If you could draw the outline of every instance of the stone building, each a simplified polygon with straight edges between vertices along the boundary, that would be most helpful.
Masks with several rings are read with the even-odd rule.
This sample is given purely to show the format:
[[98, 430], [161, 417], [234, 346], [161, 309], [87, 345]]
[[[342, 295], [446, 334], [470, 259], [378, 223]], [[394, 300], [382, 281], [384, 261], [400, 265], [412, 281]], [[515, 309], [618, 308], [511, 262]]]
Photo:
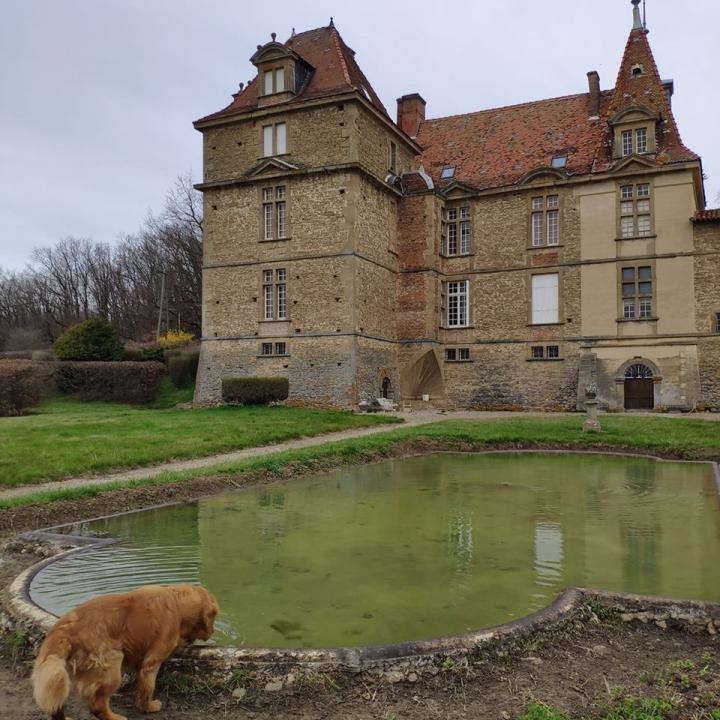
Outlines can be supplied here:
[[633, 24], [614, 88], [602, 90], [598, 72], [589, 72], [587, 93], [435, 119], [425, 118], [425, 100], [416, 93], [399, 98], [394, 122], [333, 24], [259, 46], [251, 59], [258, 72], [225, 109], [195, 121], [204, 141], [204, 238], [203, 339], [195, 401], [200, 404], [220, 402], [222, 377], [287, 375], [292, 398], [344, 406], [381, 395], [404, 401], [493, 409], [573, 409], [583, 401], [586, 385], [597, 383], [601, 407], [673, 409], [720, 408], [720, 210], [706, 210], [700, 157], [683, 145], [672, 112], [673, 81], [661, 80], [638, 9], [639, 0], [633, 0]]

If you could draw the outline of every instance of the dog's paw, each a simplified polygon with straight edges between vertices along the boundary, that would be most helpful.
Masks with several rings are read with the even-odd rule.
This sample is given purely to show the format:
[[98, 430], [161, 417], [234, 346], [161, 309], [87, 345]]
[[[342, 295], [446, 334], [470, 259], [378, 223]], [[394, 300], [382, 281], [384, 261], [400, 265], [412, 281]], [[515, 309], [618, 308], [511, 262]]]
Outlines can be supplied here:
[[162, 708], [162, 702], [158, 700], [150, 700], [145, 709], [148, 712], [159, 712]]

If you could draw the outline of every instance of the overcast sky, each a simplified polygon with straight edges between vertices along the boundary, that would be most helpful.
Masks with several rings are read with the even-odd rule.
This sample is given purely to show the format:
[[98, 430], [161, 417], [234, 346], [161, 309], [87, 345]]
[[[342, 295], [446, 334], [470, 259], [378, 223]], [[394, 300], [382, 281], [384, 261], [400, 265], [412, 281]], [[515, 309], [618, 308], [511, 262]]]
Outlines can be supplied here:
[[[587, 91], [586, 71], [598, 69], [603, 90], [613, 86], [632, 20], [630, 0], [471, 0], [371, 0], [335, 2], [328, 0], [263, 0], [17, 0], [3, 4], [0, 14], [0, 268], [22, 268], [35, 246], [50, 245], [69, 234], [111, 243], [136, 230], [150, 209], [161, 210], [166, 192], [178, 175], [191, 171], [196, 179], [201, 176], [201, 139], [191, 121], [225, 106], [241, 80], [245, 82], [255, 74], [248, 57], [275, 32], [284, 41], [294, 26], [298, 32], [327, 24], [331, 14], [346, 43], [356, 51], [358, 62], [393, 117], [396, 97], [417, 91], [426, 99], [429, 118]], [[708, 204], [715, 207], [720, 189], [720, 145], [718, 138], [720, 63], [720, 2], [716, 0], [646, 0], [650, 40], [662, 77], [675, 79], [674, 111], [684, 143], [703, 157]]]

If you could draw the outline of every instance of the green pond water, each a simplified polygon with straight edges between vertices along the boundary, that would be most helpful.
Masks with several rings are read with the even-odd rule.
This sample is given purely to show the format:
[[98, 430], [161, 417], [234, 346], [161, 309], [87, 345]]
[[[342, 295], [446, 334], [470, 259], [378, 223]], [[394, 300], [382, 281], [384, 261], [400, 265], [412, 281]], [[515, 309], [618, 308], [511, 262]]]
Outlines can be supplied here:
[[118, 538], [118, 542], [78, 553], [46, 567], [32, 580], [31, 596], [37, 604], [58, 615], [96, 594], [130, 589], [146, 583], [201, 582], [216, 595], [222, 608], [214, 640], [217, 644], [281, 647], [318, 647], [381, 644], [463, 633], [522, 617], [547, 605], [568, 585], [696, 599], [720, 600], [720, 503], [712, 466], [599, 455], [519, 453], [487, 455], [442, 454], [385, 462], [209, 498], [200, 501], [64, 527], [65, 532]]

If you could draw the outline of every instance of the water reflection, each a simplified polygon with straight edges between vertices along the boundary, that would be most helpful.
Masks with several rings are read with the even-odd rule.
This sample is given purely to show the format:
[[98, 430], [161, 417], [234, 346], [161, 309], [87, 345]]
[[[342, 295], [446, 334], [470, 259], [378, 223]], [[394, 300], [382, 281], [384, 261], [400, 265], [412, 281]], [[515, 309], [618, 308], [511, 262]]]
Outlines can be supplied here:
[[504, 622], [545, 606], [568, 584], [719, 601], [720, 514], [713, 475], [709, 466], [655, 462], [650, 459], [603, 456], [520, 454], [487, 456], [437, 455], [350, 469], [262, 489], [203, 499], [196, 503], [78, 525], [74, 531], [122, 538], [122, 542], [78, 555], [47, 567], [33, 581], [31, 595], [40, 605], [60, 613], [95, 593], [126, 589], [148, 582], [199, 581], [216, 593], [222, 607], [217, 642], [272, 646], [319, 646], [375, 644], [446, 635]]

